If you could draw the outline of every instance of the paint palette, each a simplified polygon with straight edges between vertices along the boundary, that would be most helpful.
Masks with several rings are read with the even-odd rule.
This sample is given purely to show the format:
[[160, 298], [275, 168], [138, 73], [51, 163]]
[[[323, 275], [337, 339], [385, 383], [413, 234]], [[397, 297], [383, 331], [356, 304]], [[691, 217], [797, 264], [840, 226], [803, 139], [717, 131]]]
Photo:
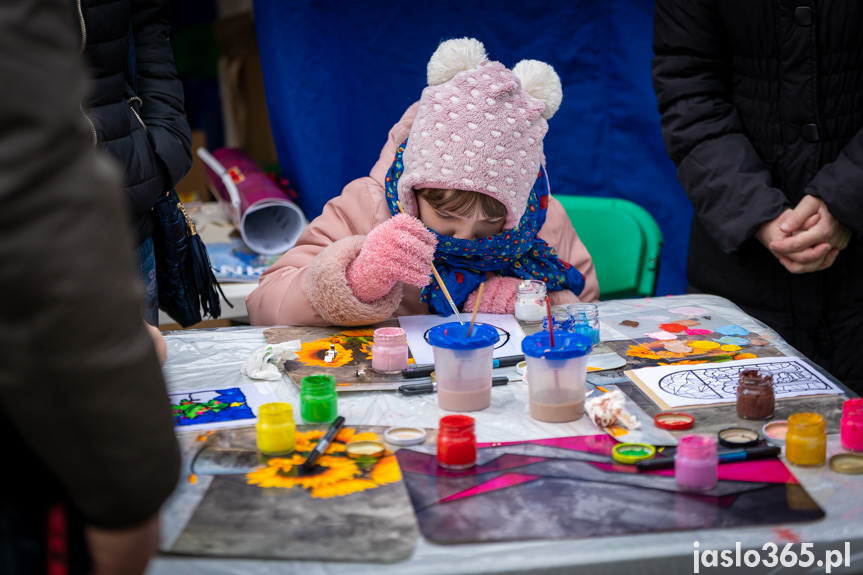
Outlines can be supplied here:
[[643, 311], [632, 311], [604, 316], [603, 320], [614, 335], [624, 338], [606, 342], [610, 347], [626, 358], [631, 369], [661, 365], [676, 365], [726, 361], [759, 357], [776, 357], [784, 355], [758, 334], [727, 320], [700, 307], [685, 306], [666, 310], [659, 308], [648, 308]]

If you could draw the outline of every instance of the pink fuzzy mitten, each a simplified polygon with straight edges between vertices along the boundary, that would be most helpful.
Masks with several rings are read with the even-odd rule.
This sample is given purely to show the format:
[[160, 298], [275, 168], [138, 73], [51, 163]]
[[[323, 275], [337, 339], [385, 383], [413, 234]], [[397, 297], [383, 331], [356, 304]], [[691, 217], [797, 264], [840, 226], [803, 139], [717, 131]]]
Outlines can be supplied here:
[[[486, 281], [485, 286], [479, 308], [479, 313], [490, 313], [497, 314], [514, 313], [514, 310], [518, 286], [523, 280], [512, 277], [496, 276]], [[464, 305], [464, 312], [472, 312], [475, 303], [478, 290], [476, 290], [469, 295]]]
[[365, 302], [375, 301], [389, 293], [399, 280], [422, 288], [429, 283], [437, 240], [419, 219], [400, 213], [373, 229], [366, 238], [359, 254], [346, 270], [349, 286], [358, 299]]

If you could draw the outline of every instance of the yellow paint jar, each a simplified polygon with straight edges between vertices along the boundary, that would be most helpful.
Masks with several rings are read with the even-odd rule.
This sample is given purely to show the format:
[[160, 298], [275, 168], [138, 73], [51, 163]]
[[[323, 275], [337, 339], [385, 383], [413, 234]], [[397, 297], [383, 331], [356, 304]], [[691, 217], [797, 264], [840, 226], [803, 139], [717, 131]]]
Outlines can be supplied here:
[[284, 455], [294, 451], [296, 438], [296, 428], [293, 416], [292, 406], [287, 403], [266, 403], [259, 408], [258, 419], [256, 425], [257, 448], [265, 455]]
[[789, 463], [800, 466], [818, 466], [824, 464], [826, 459], [826, 440], [825, 421], [822, 415], [811, 413], [794, 413], [788, 419], [788, 430], [786, 438], [786, 457]]

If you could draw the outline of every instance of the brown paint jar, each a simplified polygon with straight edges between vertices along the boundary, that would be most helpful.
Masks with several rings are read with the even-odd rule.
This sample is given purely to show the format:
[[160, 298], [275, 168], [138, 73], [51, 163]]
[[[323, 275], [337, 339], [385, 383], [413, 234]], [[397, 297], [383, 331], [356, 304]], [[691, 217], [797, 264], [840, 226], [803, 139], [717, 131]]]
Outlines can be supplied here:
[[741, 419], [760, 420], [770, 419], [774, 416], [775, 404], [775, 399], [773, 383], [773, 375], [764, 371], [749, 369], [740, 372], [737, 390], [737, 414]]

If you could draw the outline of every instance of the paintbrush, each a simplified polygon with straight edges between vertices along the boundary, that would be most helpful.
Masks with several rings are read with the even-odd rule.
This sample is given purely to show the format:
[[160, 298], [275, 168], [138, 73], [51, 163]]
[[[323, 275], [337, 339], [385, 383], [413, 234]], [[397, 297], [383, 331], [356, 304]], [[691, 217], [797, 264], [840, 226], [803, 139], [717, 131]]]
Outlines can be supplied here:
[[485, 282], [482, 282], [479, 287], [475, 303], [471, 320], [467, 334], [467, 338], [471, 337], [472, 330], [475, 322], [475, 320], [479, 307], [485, 284]]
[[303, 475], [307, 474], [314, 466], [319, 456], [325, 453], [328, 447], [344, 424], [345, 420], [344, 416], [338, 416], [333, 422], [324, 435], [317, 443], [299, 468], [299, 473]]
[[[432, 261], [432, 272], [449, 304], [456, 316], [460, 324], [465, 324], [461, 317], [456, 306], [436, 268]], [[395, 203], [403, 215], [405, 213], [399, 201]]]
[[[549, 336], [549, 340], [550, 346], [553, 350], [555, 346], [553, 333], [554, 329], [553, 318], [551, 309], [550, 298], [546, 295], [546, 302], [548, 322]], [[554, 381], [556, 390], [560, 390], [560, 385], [557, 370], [553, 370], [554, 374]]]

